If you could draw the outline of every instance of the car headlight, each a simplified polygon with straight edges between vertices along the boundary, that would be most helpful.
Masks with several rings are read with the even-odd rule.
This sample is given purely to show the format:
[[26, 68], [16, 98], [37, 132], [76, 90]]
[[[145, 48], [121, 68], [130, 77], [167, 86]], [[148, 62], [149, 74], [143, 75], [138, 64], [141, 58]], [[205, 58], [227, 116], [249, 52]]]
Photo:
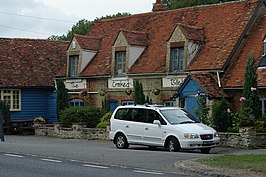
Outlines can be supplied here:
[[219, 136], [218, 132], [215, 132], [214, 135], [214, 137], [219, 137]]
[[185, 138], [190, 139], [194, 139], [199, 138], [199, 135], [194, 133], [185, 133], [184, 136]]

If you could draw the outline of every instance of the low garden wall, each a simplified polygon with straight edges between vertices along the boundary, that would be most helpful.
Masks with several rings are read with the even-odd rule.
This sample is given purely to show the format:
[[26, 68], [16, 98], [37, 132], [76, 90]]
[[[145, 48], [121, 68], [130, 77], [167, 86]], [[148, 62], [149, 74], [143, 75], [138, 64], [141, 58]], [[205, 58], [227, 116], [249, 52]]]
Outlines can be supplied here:
[[[35, 131], [35, 135], [42, 136], [50, 136], [62, 138], [80, 139], [97, 140], [108, 140], [109, 131], [109, 127], [105, 129], [97, 128], [86, 128], [82, 125], [78, 124], [73, 124], [72, 127], [68, 128], [64, 127], [59, 124], [47, 125], [49, 124], [36, 124], [34, 125]], [[248, 128], [244, 128], [240, 129], [239, 133], [219, 133], [221, 139], [220, 144], [220, 146], [224, 147], [243, 148], [266, 148], [266, 133], [255, 133], [257, 132], [253, 129], [255, 128], [246, 127]]]
[[73, 124], [72, 127], [68, 128], [65, 127], [59, 124], [55, 124], [51, 125], [47, 124], [35, 124], [34, 127], [35, 131], [35, 135], [40, 136], [49, 136], [62, 138], [67, 139], [79, 139], [98, 140], [107, 140], [109, 135], [109, 128], [104, 129], [100, 128], [85, 128], [84, 125], [77, 124]]

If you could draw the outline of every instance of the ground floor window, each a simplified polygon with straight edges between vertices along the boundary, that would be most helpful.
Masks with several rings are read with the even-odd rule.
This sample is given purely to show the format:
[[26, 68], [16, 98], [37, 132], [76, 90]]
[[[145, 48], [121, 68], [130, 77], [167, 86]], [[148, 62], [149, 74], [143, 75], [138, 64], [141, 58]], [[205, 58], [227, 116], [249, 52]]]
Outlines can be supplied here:
[[174, 106], [174, 101], [172, 100], [165, 100], [164, 103], [164, 105], [170, 107]]
[[128, 105], [133, 105], [134, 104], [134, 100], [122, 100], [122, 104], [123, 106]]
[[0, 90], [0, 99], [6, 102], [10, 107], [10, 111], [20, 111], [21, 109], [21, 91], [18, 89], [2, 89], [4, 90]]
[[260, 109], [262, 116], [264, 116], [266, 112], [266, 98], [261, 98], [260, 101]]
[[69, 100], [68, 104], [69, 102], [69, 106], [73, 106], [82, 107], [84, 106], [84, 101], [81, 99], [73, 99]]

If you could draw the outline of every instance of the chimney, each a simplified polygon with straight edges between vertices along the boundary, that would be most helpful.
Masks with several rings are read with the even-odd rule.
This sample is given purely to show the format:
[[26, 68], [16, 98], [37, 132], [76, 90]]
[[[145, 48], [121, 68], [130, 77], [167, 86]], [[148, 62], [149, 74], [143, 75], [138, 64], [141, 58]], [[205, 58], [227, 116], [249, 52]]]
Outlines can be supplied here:
[[156, 2], [153, 6], [152, 12], [153, 11], [154, 12], [158, 11], [162, 11], [167, 10], [167, 6], [164, 4], [162, 4], [161, 0], [156, 0]]

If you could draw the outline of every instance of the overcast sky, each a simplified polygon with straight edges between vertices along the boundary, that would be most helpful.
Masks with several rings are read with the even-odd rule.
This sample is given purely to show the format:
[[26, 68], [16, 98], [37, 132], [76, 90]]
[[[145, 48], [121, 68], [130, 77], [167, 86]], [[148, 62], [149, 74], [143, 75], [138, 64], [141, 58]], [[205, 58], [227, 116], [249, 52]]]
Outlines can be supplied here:
[[133, 14], [148, 12], [152, 11], [152, 7], [156, 0], [0, 0], [0, 37], [9, 38], [47, 38], [52, 35], [59, 35], [66, 34], [70, 30], [72, 26], [82, 19], [86, 19], [92, 22], [97, 17], [101, 17], [103, 16], [126, 12]]

